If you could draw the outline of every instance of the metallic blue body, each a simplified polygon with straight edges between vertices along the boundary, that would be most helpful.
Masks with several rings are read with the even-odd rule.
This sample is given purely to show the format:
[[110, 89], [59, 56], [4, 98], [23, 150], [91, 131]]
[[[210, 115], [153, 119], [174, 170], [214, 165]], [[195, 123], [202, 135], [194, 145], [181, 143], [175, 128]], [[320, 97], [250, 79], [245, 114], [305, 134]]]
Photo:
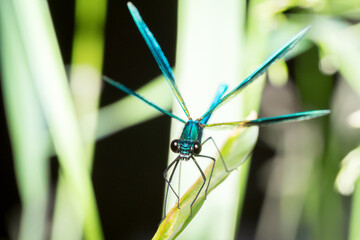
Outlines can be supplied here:
[[191, 154], [190, 150], [193, 146], [194, 148], [194, 144], [197, 140], [197, 142], [201, 143], [202, 136], [203, 132], [203, 128], [200, 124], [199, 121], [189, 120], [185, 125], [183, 129], [182, 133], [179, 139], [178, 139], [180, 147], [180, 154], [179, 152], [180, 158], [181, 158], [188, 161], [192, 154]]

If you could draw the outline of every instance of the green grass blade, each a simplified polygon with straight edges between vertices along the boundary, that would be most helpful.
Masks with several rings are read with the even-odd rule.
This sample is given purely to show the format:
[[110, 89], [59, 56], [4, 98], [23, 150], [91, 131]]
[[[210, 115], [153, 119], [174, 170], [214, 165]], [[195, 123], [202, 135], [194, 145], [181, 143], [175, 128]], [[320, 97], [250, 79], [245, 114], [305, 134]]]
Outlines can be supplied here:
[[352, 195], [352, 203], [350, 217], [349, 238], [347, 239], [351, 240], [360, 239], [360, 231], [359, 227], [360, 221], [360, 169], [360, 147], [358, 147], [353, 150], [342, 160], [341, 164], [341, 168], [339, 172], [335, 183], [338, 190], [341, 194], [346, 195]]
[[360, 238], [360, 227], [359, 229], [360, 221], [360, 182], [358, 178], [356, 185], [354, 193], [352, 199], [352, 206], [350, 222], [349, 239], [350, 240], [356, 240]]
[[26, 62], [31, 70], [31, 77], [42, 109], [54, 144], [61, 168], [67, 183], [70, 186], [69, 193], [72, 197], [81, 203], [81, 209], [77, 209], [77, 221], [84, 222], [85, 230], [88, 239], [102, 239], [102, 234], [99, 217], [96, 208], [96, 203], [90, 177], [85, 164], [86, 155], [73, 104], [64, 68], [48, 8], [47, 3], [41, 0], [33, 0], [29, 1], [19, 0], [12, 1], [20, 36]]
[[[180, 1], [178, 5], [178, 24], [176, 62], [176, 73], [178, 86], [194, 119], [200, 116], [206, 112], [216, 91], [220, 84], [229, 84], [230, 89], [238, 84], [246, 77], [243, 56], [246, 56], [244, 46], [245, 8], [245, 1], [217, 1], [211, 2], [202, 0], [200, 1]], [[205, 201], [204, 209], [181, 235], [181, 239], [217, 239], [221, 238], [230, 239], [235, 236], [235, 229], [237, 218], [236, 213], [238, 206], [238, 198], [244, 197], [239, 195], [239, 177], [235, 175], [229, 178], [220, 190], [215, 192]], [[241, 94], [216, 111], [211, 117], [210, 122], [219, 122], [229, 119], [244, 119], [248, 113], [244, 109], [244, 94]], [[180, 195], [188, 190], [199, 175], [199, 171], [191, 163], [181, 165]], [[205, 130], [203, 140], [208, 136], [212, 136], [220, 148], [227, 139], [228, 132]], [[180, 124], [173, 122], [171, 132], [171, 140], [179, 137], [181, 131]], [[202, 152], [207, 155], [216, 156], [215, 148], [209, 144]], [[175, 200], [170, 193], [167, 206], [171, 207]], [[181, 113], [175, 103], [173, 109], [176, 115]], [[176, 180], [180, 179], [176, 175], [173, 186], [177, 186]], [[208, 160], [199, 160], [199, 164], [204, 164]], [[174, 157], [171, 153], [168, 161], [172, 161]]]
[[48, 158], [50, 141], [48, 132], [44, 125], [43, 113], [40, 107], [32, 81], [30, 69], [28, 67], [17, 25], [13, 7], [10, 1], [5, 0], [0, 2], [0, 54], [2, 73], [2, 87], [5, 105], [7, 120], [14, 159], [15, 172], [22, 205], [22, 209], [19, 232], [16, 239], [45, 239], [45, 234], [47, 229], [46, 222], [47, 210], [46, 208], [49, 191], [49, 176], [48, 171], [49, 165]]
[[71, 88], [77, 114], [80, 119], [86, 116], [91, 116], [81, 123], [81, 127], [82, 133], [85, 140], [85, 150], [89, 155], [87, 161], [91, 170], [95, 135], [95, 131], [97, 124], [97, 113], [99, 103], [100, 87], [102, 84], [102, 73], [104, 53], [104, 33], [106, 13], [107, 4], [107, 0], [77, 0], [75, 8], [75, 27], [71, 69], [71, 74], [70, 79], [72, 88]]
[[[77, 115], [79, 119], [84, 119], [79, 126], [84, 142], [84, 149], [86, 168], [91, 173], [93, 159], [95, 140], [95, 135], [98, 117], [97, 107], [98, 109], [101, 82], [104, 46], [104, 28], [107, 0], [77, 0], [75, 8], [75, 27], [71, 71], [71, 89]], [[82, 233], [83, 225], [82, 221], [78, 221], [77, 215], [82, 203], [69, 194], [69, 186], [61, 173], [58, 184], [52, 235], [52, 239], [72, 239], [80, 237]], [[90, 239], [94, 229], [89, 228], [85, 228], [85, 237]], [[94, 205], [93, 211], [98, 212]], [[96, 231], [101, 232], [101, 228]], [[66, 237], [63, 235], [66, 231]], [[84, 116], [88, 116], [85, 120]]]

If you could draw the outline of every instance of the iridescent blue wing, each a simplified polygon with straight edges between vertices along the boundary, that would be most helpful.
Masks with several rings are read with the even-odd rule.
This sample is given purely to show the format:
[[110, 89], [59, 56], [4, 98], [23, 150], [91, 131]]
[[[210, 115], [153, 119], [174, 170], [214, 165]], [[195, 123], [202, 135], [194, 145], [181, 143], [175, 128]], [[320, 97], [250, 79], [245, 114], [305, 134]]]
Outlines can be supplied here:
[[299, 41], [303, 38], [307, 31], [309, 30], [310, 26], [308, 26], [302, 30], [297, 34], [282, 47], [265, 60], [263, 64], [250, 75], [242, 82], [236, 87], [226, 95], [223, 97], [202, 116], [199, 120], [201, 120], [209, 115], [222, 104], [227, 100], [239, 93], [241, 90], [251, 83], [260, 76], [277, 60], [282, 57], [293, 48], [297, 45]]
[[207, 124], [203, 127], [240, 127], [261, 126], [273, 124], [289, 122], [300, 121], [306, 120], [319, 117], [326, 115], [330, 113], [330, 110], [314, 110], [312, 111], [308, 111], [295, 113], [291, 114], [272, 117], [263, 118], [252, 120], [245, 121], [231, 122], [208, 124]]
[[[228, 87], [226, 84], [221, 84], [218, 89], [216, 94], [210, 107], [211, 108], [218, 103], [218, 102], [224, 94], [226, 91]], [[211, 115], [210, 113], [209, 115], [208, 115], [199, 122], [202, 124], [206, 124], [208, 121]]]
[[179, 117], [158, 106], [145, 98], [139, 94], [132, 90], [128, 88], [122, 84], [111, 79], [109, 77], [103, 76], [103, 80], [110, 84], [111, 85], [123, 91], [128, 94], [136, 97], [146, 103], [150, 106], [163, 113], [185, 124], [187, 122], [185, 121]]
[[176, 85], [175, 81], [175, 77], [171, 68], [164, 54], [156, 40], [151, 32], [143, 20], [138, 11], [136, 7], [130, 2], [127, 2], [128, 8], [140, 32], [149, 48], [157, 63], [163, 74], [167, 80], [177, 100], [181, 106], [187, 117], [190, 119], [190, 115], [188, 110], [182, 97]]

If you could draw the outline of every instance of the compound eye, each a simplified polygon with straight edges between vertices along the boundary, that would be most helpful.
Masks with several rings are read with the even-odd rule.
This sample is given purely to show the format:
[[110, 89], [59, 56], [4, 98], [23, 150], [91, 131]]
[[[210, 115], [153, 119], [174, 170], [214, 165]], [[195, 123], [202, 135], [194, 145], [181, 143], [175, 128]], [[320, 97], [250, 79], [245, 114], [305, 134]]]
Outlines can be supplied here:
[[194, 154], [196, 155], [200, 154], [201, 150], [202, 150], [202, 146], [200, 142], [196, 141], [193, 146], [193, 150], [192, 148]]
[[176, 139], [172, 141], [170, 145], [171, 150], [175, 153], [179, 153], [180, 151], [180, 147], [179, 143], [177, 139]]

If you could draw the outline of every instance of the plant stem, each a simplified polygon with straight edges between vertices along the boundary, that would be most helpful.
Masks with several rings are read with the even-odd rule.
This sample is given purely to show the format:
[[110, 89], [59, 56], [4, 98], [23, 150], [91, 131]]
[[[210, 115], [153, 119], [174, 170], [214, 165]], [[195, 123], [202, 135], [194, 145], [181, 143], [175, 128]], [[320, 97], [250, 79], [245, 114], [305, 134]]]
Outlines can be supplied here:
[[355, 190], [353, 194], [352, 201], [352, 206], [350, 222], [349, 236], [349, 240], [356, 240], [360, 239], [360, 227], [359, 229], [360, 223], [360, 181], [358, 178], [356, 185]]

